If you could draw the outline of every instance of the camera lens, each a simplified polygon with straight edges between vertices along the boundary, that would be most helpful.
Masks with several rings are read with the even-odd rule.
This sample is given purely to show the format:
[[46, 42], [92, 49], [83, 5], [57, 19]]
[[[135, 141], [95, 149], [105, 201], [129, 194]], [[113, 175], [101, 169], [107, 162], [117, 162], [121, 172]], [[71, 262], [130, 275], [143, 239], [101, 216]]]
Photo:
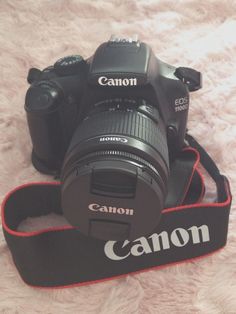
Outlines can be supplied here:
[[88, 116], [80, 124], [75, 132], [65, 158], [61, 176], [62, 182], [62, 208], [65, 216], [69, 222], [84, 234], [104, 240], [122, 240], [127, 239], [132, 240], [152, 232], [159, 222], [167, 193], [167, 185], [169, 170], [168, 152], [165, 127], [157, 109], [142, 99], [111, 99], [102, 101], [94, 105]]

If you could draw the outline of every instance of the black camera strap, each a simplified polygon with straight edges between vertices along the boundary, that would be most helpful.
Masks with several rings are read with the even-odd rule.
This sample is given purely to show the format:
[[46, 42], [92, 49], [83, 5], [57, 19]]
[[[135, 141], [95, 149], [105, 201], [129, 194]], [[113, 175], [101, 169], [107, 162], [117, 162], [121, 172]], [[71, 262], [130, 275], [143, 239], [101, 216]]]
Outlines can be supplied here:
[[[4, 234], [15, 264], [23, 280], [31, 286], [48, 288], [78, 286], [76, 285], [88, 284], [143, 271], [200, 257], [216, 251], [225, 246], [227, 239], [228, 223], [231, 201], [232, 200], [229, 183], [226, 177], [221, 175], [216, 165], [207, 153], [191, 136], [187, 134], [186, 139], [189, 144], [181, 153], [172, 165], [169, 186], [169, 193], [160, 223], [149, 236], [141, 237], [132, 242], [127, 241], [104, 241], [86, 237], [73, 227], [68, 225], [29, 232], [20, 232], [16, 229], [22, 221], [29, 217], [36, 217], [49, 214], [53, 212], [62, 215], [62, 210], [60, 204], [60, 182], [32, 183], [21, 186], [9, 193], [2, 205], [2, 222]], [[199, 161], [216, 183], [217, 191], [217, 201], [212, 203], [201, 203], [204, 192], [204, 180], [198, 167]]]

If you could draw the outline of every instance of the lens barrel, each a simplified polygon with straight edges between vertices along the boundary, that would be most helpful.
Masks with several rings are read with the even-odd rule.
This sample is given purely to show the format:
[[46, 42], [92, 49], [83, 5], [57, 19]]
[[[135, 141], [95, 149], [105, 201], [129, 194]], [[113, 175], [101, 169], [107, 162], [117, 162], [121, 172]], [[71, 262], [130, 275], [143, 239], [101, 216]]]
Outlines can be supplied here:
[[165, 127], [156, 108], [149, 105], [144, 101], [127, 105], [126, 101], [109, 100], [90, 113], [88, 117], [80, 124], [75, 132], [66, 155], [61, 175], [62, 183], [62, 208], [65, 216], [71, 225], [75, 226], [84, 234], [104, 240], [133, 240], [141, 236], [149, 234], [158, 224], [167, 193], [167, 185], [169, 170], [168, 152]]

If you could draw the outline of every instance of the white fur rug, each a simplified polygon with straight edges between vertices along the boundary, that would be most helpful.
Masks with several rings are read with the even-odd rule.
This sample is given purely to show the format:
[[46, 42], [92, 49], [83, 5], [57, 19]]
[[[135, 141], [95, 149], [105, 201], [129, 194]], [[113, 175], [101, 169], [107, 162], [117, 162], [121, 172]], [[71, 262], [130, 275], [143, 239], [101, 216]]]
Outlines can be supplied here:
[[[27, 71], [31, 66], [42, 68], [55, 62], [59, 57], [71, 54], [79, 53], [86, 57], [90, 56], [98, 45], [109, 38], [111, 33], [127, 35], [138, 33], [140, 38], [151, 45], [159, 58], [173, 65], [191, 66], [203, 72], [204, 85], [202, 90], [191, 95], [191, 103], [188, 127], [214, 158], [222, 171], [230, 178], [233, 196], [236, 190], [236, 21], [236, 1], [208, 0], [175, 1], [167, 0], [157, 1], [153, 0], [131, 1], [120, 0], [108, 1], [44, 0], [40, 1], [0, 0], [0, 201], [9, 190], [25, 182], [52, 179], [37, 172], [32, 166], [30, 159], [31, 145], [23, 109], [25, 92], [28, 86], [26, 82]], [[104, 314], [119, 313], [167, 313], [236, 313], [236, 218], [235, 203], [233, 203], [230, 219], [228, 245], [218, 253], [206, 258], [192, 262], [94, 285], [68, 289], [48, 291], [30, 288], [24, 284], [17, 273], [1, 231], [0, 236], [0, 313], [71, 313], [100, 313]]]

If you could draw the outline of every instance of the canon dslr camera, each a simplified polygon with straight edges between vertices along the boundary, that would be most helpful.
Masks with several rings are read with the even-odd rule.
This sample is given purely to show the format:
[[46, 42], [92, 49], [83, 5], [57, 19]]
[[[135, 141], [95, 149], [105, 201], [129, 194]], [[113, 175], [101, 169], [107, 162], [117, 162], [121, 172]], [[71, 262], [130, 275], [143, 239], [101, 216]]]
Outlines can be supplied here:
[[61, 175], [61, 204], [63, 212], [68, 222], [84, 234], [104, 240], [131, 240], [150, 233], [158, 224], [168, 191], [168, 180], [170, 166], [184, 146], [189, 103], [189, 91], [195, 91], [201, 87], [201, 74], [193, 69], [181, 67], [176, 68], [158, 60], [150, 47], [136, 38], [120, 38], [112, 36], [110, 40], [100, 45], [92, 57], [85, 60], [79, 55], [68, 56], [57, 61], [54, 65], [43, 70], [31, 69], [28, 76], [28, 81], [31, 85], [27, 92], [25, 105], [30, 133], [33, 145], [32, 160], [35, 168], [44, 173]]

